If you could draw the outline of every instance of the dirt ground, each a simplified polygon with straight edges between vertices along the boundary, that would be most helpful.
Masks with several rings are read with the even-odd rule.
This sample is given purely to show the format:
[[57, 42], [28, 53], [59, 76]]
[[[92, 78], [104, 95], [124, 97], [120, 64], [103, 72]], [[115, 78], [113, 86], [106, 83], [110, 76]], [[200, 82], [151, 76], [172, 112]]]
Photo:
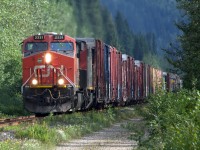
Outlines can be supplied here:
[[109, 128], [106, 128], [97, 132], [95, 132], [79, 139], [73, 140], [67, 143], [62, 143], [58, 145], [57, 144], [56, 150], [129, 150], [136, 149], [137, 147], [137, 141], [131, 140], [129, 138], [132, 133], [122, 127], [123, 124], [127, 124], [129, 122], [137, 122], [141, 120], [141, 119], [134, 118], [127, 121], [124, 121], [120, 123], [117, 123], [113, 125]]

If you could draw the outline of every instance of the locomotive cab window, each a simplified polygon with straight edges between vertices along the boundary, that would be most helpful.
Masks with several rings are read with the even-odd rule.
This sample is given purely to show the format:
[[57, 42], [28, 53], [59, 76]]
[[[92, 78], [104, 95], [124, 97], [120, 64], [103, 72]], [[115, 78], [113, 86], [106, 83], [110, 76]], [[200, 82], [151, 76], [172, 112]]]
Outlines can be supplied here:
[[51, 49], [52, 51], [56, 51], [60, 53], [62, 53], [73, 56], [74, 52], [74, 47], [72, 42], [52, 42], [51, 45]]
[[30, 55], [32, 53], [43, 51], [47, 50], [48, 48], [48, 43], [46, 42], [28, 42], [30, 43], [26, 43], [25, 48], [25, 53], [24, 51], [25, 56]]

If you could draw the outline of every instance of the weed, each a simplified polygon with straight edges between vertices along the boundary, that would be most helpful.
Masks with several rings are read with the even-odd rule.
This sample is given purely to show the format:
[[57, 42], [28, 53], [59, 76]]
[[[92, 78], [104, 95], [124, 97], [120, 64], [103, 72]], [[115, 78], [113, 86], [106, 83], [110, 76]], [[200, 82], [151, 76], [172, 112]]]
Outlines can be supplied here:
[[[15, 134], [15, 138], [19, 139], [20, 143], [21, 144], [15, 146], [17, 150], [17, 146], [21, 148], [28, 149], [33, 149], [36, 147], [44, 147], [49, 150], [48, 146], [52, 147], [52, 145], [55, 145], [61, 142], [70, 140], [76, 138], [78, 138], [86, 134], [99, 130], [123, 119], [127, 119], [131, 117], [135, 116], [135, 111], [132, 110], [134, 109], [130, 107], [128, 108], [110, 108], [106, 110], [103, 110], [100, 112], [94, 110], [87, 112], [76, 112], [72, 114], [62, 115], [55, 116], [51, 115], [47, 117], [41, 122], [41, 121], [30, 126], [26, 125], [28, 124], [23, 124], [19, 126], [13, 127], [7, 127], [3, 129], [4, 131], [8, 130], [12, 130]], [[45, 146], [41, 144], [41, 143], [45, 143]], [[5, 141], [1, 143], [1, 144], [5, 143]]]
[[145, 140], [139, 140], [140, 143], [139, 146], [154, 149], [200, 149], [200, 143], [199, 141], [200, 137], [200, 96], [199, 91], [193, 91], [183, 90], [176, 93], [167, 93], [162, 91], [156, 94], [151, 96], [148, 101], [149, 103], [141, 114], [142, 114], [145, 119], [146, 123], [145, 127], [149, 134]]

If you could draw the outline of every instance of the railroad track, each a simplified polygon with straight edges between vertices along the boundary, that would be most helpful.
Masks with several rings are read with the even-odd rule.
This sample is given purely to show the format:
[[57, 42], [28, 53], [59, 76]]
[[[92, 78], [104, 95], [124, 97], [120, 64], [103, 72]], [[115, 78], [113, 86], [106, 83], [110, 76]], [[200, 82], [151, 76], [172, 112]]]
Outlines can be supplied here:
[[[0, 119], [0, 129], [1, 127], [10, 126], [19, 125], [20, 123], [27, 122], [33, 122], [39, 119], [39, 120], [45, 117], [46, 116], [38, 116], [32, 115], [30, 116], [19, 116], [21, 117], [12, 118]], [[139, 103], [137, 104], [143, 105], [147, 102], [141, 102], [143, 103]], [[102, 107], [101, 109], [96, 110], [98, 111], [102, 111]], [[83, 113], [88, 111], [82, 111]], [[62, 115], [64, 114], [60, 114], [58, 115]]]
[[18, 125], [23, 122], [33, 122], [38, 118], [34, 116], [36, 115], [31, 115], [33, 116], [23, 116], [15, 118], [0, 119], [0, 129], [2, 127], [9, 126]]

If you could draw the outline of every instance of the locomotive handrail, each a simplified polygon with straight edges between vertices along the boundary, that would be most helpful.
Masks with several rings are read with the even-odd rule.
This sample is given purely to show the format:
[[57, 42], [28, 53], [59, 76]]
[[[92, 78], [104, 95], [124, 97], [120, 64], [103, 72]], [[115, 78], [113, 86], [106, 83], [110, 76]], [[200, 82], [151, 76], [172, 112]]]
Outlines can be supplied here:
[[21, 87], [21, 92], [23, 95], [23, 88], [27, 83], [33, 75], [35, 73], [33, 72], [32, 74]]
[[77, 86], [66, 76], [65, 76], [61, 70], [60, 68], [59, 70], [60, 72], [63, 76], [73, 87], [74, 88]]

